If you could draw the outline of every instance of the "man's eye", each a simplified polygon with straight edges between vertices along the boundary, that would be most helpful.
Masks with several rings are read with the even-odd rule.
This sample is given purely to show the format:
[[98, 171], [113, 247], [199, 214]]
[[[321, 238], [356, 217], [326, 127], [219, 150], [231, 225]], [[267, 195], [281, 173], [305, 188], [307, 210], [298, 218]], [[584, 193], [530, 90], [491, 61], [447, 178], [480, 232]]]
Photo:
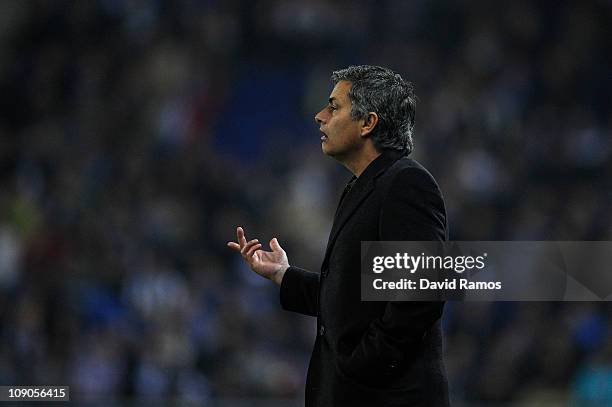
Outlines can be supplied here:
[[330, 105], [329, 104], [329, 108], [332, 110], [337, 110], [338, 108], [336, 106]]

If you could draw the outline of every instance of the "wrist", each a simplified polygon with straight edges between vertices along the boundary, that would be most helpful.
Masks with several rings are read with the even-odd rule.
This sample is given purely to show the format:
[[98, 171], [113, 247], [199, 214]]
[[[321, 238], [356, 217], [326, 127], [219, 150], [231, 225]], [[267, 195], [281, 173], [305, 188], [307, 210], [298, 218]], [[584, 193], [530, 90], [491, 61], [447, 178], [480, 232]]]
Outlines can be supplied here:
[[289, 265], [285, 265], [277, 271], [273, 277], [273, 281], [280, 286], [285, 273], [290, 266]]

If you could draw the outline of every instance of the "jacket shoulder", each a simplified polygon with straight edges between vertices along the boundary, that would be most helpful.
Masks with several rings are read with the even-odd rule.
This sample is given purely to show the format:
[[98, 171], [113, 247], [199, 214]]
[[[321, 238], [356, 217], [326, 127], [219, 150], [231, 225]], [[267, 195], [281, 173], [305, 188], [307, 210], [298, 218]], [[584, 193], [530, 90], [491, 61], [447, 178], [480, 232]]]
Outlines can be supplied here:
[[395, 162], [381, 177], [381, 184], [380, 195], [383, 200], [383, 206], [381, 219], [381, 230], [386, 240], [448, 240], [446, 208], [443, 195], [435, 179], [427, 169], [415, 160], [407, 157], [403, 157]]
[[388, 185], [395, 184], [405, 183], [413, 185], [419, 185], [433, 190], [440, 191], [440, 189], [434, 177], [424, 166], [414, 159], [407, 157], [403, 157], [397, 160], [394, 164], [385, 171], [380, 178], [383, 183]]

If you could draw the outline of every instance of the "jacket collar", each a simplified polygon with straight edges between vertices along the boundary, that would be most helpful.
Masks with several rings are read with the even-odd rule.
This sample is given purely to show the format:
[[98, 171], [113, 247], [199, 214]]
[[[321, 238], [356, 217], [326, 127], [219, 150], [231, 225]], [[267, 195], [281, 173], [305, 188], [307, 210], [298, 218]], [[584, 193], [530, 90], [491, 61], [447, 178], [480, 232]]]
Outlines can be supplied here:
[[340, 231], [356, 210], [374, 189], [374, 180], [384, 173], [392, 164], [405, 155], [405, 151], [387, 150], [382, 153], [368, 165], [359, 177], [353, 176], [349, 182], [354, 184], [351, 189], [344, 192], [334, 218], [334, 221], [328, 242], [325, 255], [322, 266], [322, 271], [326, 268], [332, 248]]
[[376, 178], [381, 175], [384, 171], [396, 161], [400, 158], [405, 155], [405, 151], [393, 150], [384, 150], [378, 157], [371, 162], [357, 179], [357, 182], [362, 182], [359, 180], [367, 180], [371, 179]]

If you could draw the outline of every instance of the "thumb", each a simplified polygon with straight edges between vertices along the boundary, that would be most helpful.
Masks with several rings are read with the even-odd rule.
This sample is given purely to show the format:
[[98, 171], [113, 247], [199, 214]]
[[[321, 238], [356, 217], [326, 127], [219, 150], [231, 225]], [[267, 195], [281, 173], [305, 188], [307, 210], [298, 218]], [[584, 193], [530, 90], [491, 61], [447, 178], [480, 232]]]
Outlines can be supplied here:
[[283, 250], [278, 241], [277, 238], [273, 238], [270, 242], [270, 247], [271, 247], [273, 251], [283, 251]]

